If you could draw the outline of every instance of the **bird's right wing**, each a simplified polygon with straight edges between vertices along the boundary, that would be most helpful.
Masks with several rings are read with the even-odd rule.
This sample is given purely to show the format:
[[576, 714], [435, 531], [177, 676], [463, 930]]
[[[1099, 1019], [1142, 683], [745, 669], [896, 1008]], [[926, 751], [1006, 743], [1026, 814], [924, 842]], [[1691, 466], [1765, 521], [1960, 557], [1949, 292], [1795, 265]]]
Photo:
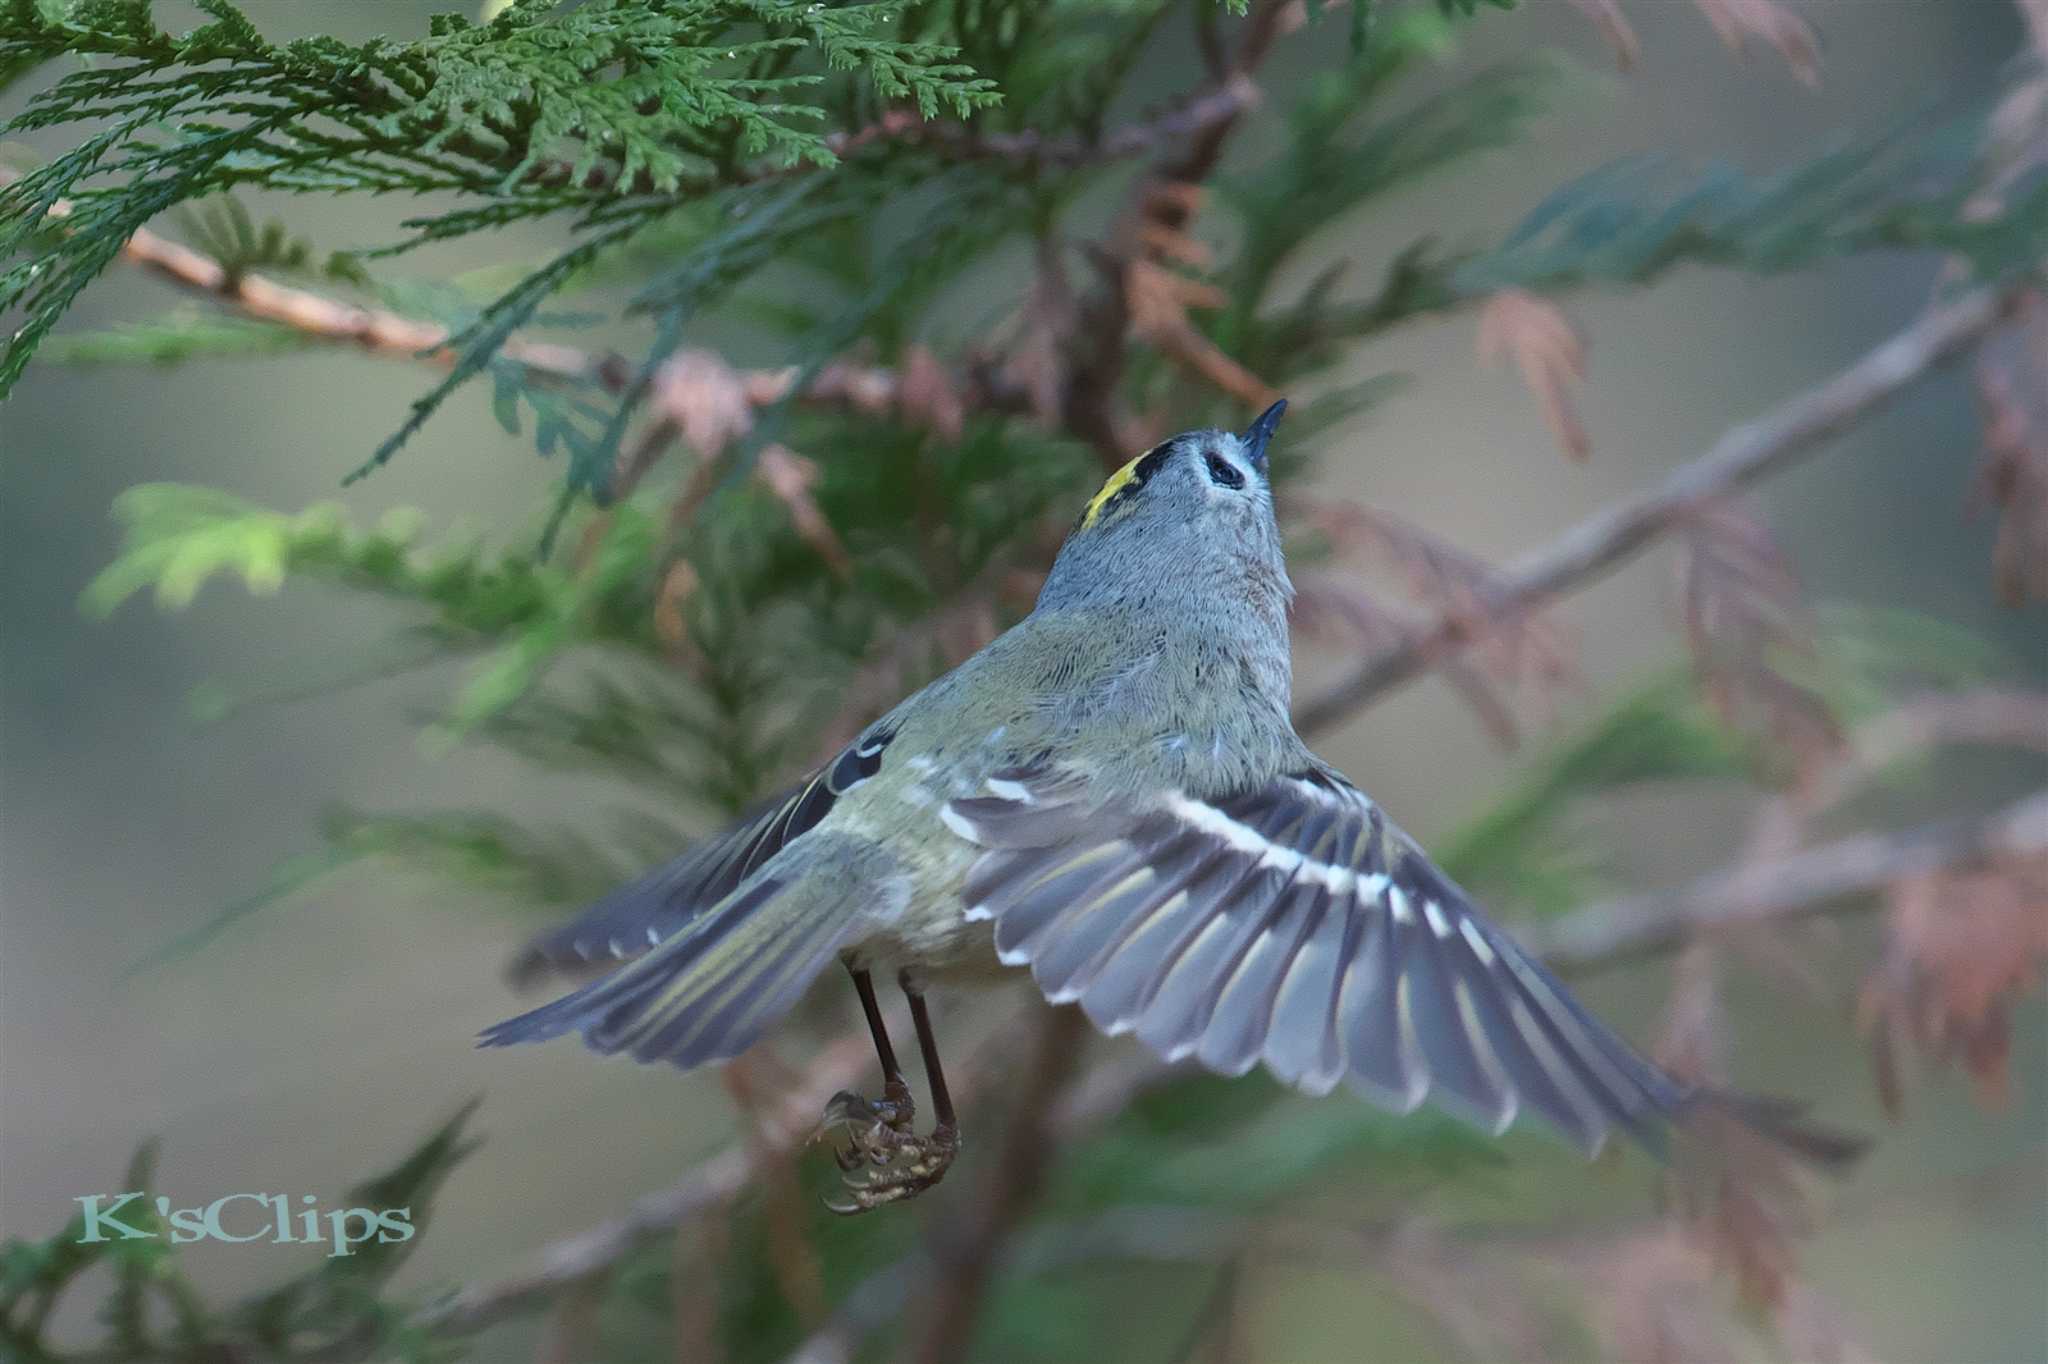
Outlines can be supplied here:
[[839, 798], [876, 772], [892, 735], [887, 729], [865, 733], [807, 779], [751, 810], [725, 831], [689, 849], [674, 860], [596, 902], [571, 921], [536, 936], [521, 949], [507, 970], [515, 984], [527, 984], [553, 970], [635, 957], [669, 939], [710, 906], [718, 904], [777, 852], [818, 824]]
[[998, 774], [980, 795], [950, 801], [942, 817], [955, 832], [984, 848], [966, 885], [967, 916], [992, 921], [996, 950], [1005, 964], [1027, 965], [1052, 1002], [1075, 1001], [1107, 1033], [1131, 1032], [1170, 1060], [1191, 1056], [1219, 1073], [1240, 1074], [1261, 1063], [1287, 1084], [1320, 1094], [1343, 1082], [1379, 1104], [1406, 1112], [1426, 1097], [1499, 1131], [1525, 1106], [1589, 1150], [1618, 1128], [1661, 1150], [1666, 1120], [1690, 1094], [1583, 1009], [1549, 972], [1492, 923], [1365, 795], [1328, 769], [1317, 768], [1215, 799], [1168, 791], [1123, 811], [1104, 807], [1073, 779], [1025, 769]]

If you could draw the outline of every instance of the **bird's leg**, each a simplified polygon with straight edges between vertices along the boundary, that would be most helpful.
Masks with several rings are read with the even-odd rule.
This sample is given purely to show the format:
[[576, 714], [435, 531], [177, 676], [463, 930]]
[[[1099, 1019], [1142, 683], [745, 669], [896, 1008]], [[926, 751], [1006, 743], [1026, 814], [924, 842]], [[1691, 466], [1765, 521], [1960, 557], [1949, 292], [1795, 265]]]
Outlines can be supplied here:
[[900, 1068], [877, 1001], [869, 970], [848, 966], [871, 1033], [884, 1077], [883, 1098], [873, 1101], [851, 1091], [840, 1091], [827, 1104], [819, 1130], [821, 1135], [834, 1127], [845, 1127], [851, 1147], [834, 1153], [843, 1171], [852, 1171], [867, 1163], [886, 1164], [891, 1152], [911, 1137], [915, 1115], [914, 1098]]
[[961, 1146], [957, 1118], [945, 1079], [924, 994], [907, 971], [898, 977], [909, 1004], [927, 1074], [936, 1125], [926, 1136], [891, 1132], [892, 1148], [885, 1159], [873, 1160], [871, 1169], [861, 1169], [858, 1162], [841, 1161], [850, 1198], [844, 1203], [827, 1203], [832, 1210], [850, 1215], [920, 1195], [943, 1179]]

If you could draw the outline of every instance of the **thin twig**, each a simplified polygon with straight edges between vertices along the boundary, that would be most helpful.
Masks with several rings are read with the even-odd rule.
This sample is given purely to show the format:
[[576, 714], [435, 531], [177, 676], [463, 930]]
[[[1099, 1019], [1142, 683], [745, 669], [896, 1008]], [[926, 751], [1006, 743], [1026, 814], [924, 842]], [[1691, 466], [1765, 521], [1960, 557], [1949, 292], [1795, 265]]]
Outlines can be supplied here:
[[1504, 619], [1542, 605], [1605, 574], [1631, 558], [1686, 519], [1698, 507], [1812, 453], [1826, 441], [1958, 356], [2015, 312], [2023, 290], [1983, 288], [1933, 310], [1830, 379], [1785, 402], [1761, 418], [1731, 429], [1706, 452], [1645, 493], [1602, 509], [1509, 572], [1498, 586], [1480, 595], [1475, 609], [1442, 615], [1432, 626], [1401, 644], [1367, 656], [1335, 683], [1296, 706], [1295, 723], [1304, 732], [1330, 728], [1370, 701], [1416, 677], [1450, 653], [1484, 635]]
[[[446, 344], [452, 332], [445, 326], [383, 309], [360, 306], [258, 274], [232, 271], [213, 257], [144, 228], [136, 230], [123, 245], [122, 257], [171, 284], [202, 295], [243, 316], [280, 325], [312, 339], [356, 346], [373, 353], [451, 363]], [[594, 382], [611, 391], [622, 387], [627, 376], [625, 367], [608, 357], [550, 343], [512, 338], [500, 352], [538, 377], [573, 383]], [[70, 201], [58, 200], [48, 211], [49, 218], [64, 219], [72, 213]], [[0, 166], [0, 188], [21, 178], [20, 171]]]
[[1584, 972], [1671, 948], [1705, 931], [1769, 918], [1779, 920], [1825, 912], [1900, 879], [1965, 864], [1996, 854], [2048, 852], [2048, 791], [2042, 791], [1987, 814], [1960, 817], [1900, 831], [1860, 833], [1768, 862], [1740, 865], [1705, 876], [1683, 888], [1588, 906], [1525, 931], [1524, 940], [1557, 970]]
[[[453, 362], [449, 327], [384, 309], [359, 305], [257, 273], [234, 272], [212, 256], [143, 228], [130, 235], [122, 256], [151, 274], [244, 317], [279, 325], [315, 341], [352, 346], [376, 355], [425, 361], [444, 367]], [[615, 354], [513, 336], [500, 347], [499, 356], [524, 368], [532, 379], [575, 385], [592, 385], [608, 393], [622, 393], [632, 378], [631, 366]], [[892, 369], [836, 361], [821, 368], [796, 398], [808, 404], [884, 412], [901, 404], [903, 379]], [[789, 398], [802, 369], [791, 366], [733, 372], [737, 391], [754, 407], [766, 407]], [[986, 365], [972, 368], [959, 388], [964, 405], [980, 410], [1023, 411], [1024, 395], [1007, 389]], [[622, 463], [637, 478], [676, 434], [674, 423], [659, 419]], [[71, 204], [60, 199], [48, 212], [51, 218], [69, 217]], [[18, 179], [20, 172], [0, 166], [0, 187]]]

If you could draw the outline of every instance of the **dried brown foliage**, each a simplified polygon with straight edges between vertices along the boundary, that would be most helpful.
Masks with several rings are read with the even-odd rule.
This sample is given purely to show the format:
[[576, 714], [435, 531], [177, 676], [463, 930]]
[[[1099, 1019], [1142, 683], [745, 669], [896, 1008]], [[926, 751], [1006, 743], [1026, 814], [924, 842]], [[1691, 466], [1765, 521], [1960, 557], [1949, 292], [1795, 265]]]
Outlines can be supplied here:
[[[1420, 618], [1388, 609], [1362, 587], [1331, 575], [1295, 575], [1294, 624], [1306, 635], [1368, 653], [1398, 646], [1423, 624]], [[1439, 664], [1439, 674], [1468, 707], [1490, 739], [1502, 749], [1512, 749], [1520, 743], [1520, 730], [1512, 709], [1490, 677], [1461, 656], [1451, 656]]]
[[2002, 601], [2017, 607], [2030, 600], [2048, 600], [2048, 294], [2031, 291], [2017, 320], [1985, 343], [1977, 370], [1977, 391], [1983, 415], [1985, 452], [1971, 488], [1972, 505], [1995, 510], [1998, 526], [1993, 553], [1993, 582]]
[[1556, 1357], [1555, 1323], [1514, 1258], [1457, 1237], [1439, 1223], [1413, 1217], [1393, 1228], [1376, 1255], [1377, 1264], [1403, 1296], [1426, 1312], [1453, 1337], [1470, 1359], [1537, 1360]]
[[1625, 72], [1632, 70], [1640, 57], [1641, 47], [1639, 39], [1623, 13], [1617, 0], [1572, 0], [1573, 5], [1593, 23], [1614, 54], [1618, 67]]
[[818, 505], [811, 491], [819, 474], [816, 464], [778, 443], [771, 443], [760, 450], [756, 469], [763, 483], [783, 502], [798, 533], [840, 577], [849, 576], [853, 570], [850, 555]]
[[1618, 1238], [1591, 1257], [1586, 1280], [1592, 1285], [1590, 1324], [1611, 1358], [1651, 1364], [1689, 1364], [1730, 1358], [1726, 1318], [1711, 1288], [1711, 1264], [1698, 1246], [1672, 1230], [1639, 1232]]
[[1521, 289], [1510, 288], [1492, 294], [1480, 308], [1476, 345], [1482, 361], [1512, 360], [1541, 408], [1545, 422], [1564, 453], [1581, 462], [1590, 456], [1591, 440], [1574, 404], [1573, 395], [1587, 375], [1586, 343], [1576, 326], [1557, 304]]
[[[1778, 53], [1798, 80], [1812, 88], [1820, 85], [1821, 57], [1816, 29], [1780, 0], [1693, 0], [1728, 48], [1741, 55], [1751, 41], [1760, 41]], [[1571, 0], [1572, 5], [1593, 24], [1613, 53], [1621, 71], [1631, 71], [1640, 57], [1641, 45], [1618, 0]], [[2018, 0], [2023, 7], [2039, 5], [2040, 0]]]
[[1133, 335], [1174, 362], [1187, 373], [1256, 410], [1278, 399], [1278, 392], [1220, 348], [1196, 327], [1188, 311], [1221, 307], [1229, 300], [1223, 290], [1170, 269], [1169, 262], [1199, 268], [1209, 263], [1210, 251], [1183, 229], [1203, 197], [1198, 187], [1182, 184], [1155, 186], [1137, 231], [1143, 252], [1127, 264], [1124, 271], [1125, 306]]
[[[1666, 1203], [1682, 1236], [1714, 1270], [1731, 1276], [1744, 1303], [1781, 1319], [1793, 1299], [1808, 1291], [1799, 1275], [1798, 1247], [1819, 1225], [1806, 1183], [1810, 1171], [1793, 1149], [1734, 1107], [1704, 1102], [1689, 1109], [1676, 1136], [1675, 1157], [1663, 1176]], [[1721, 1051], [1727, 1032], [1720, 987], [1720, 956], [1711, 944], [1697, 939], [1682, 950], [1674, 965], [1674, 983], [1656, 1055], [1659, 1063], [1678, 1079], [1717, 1088], [1724, 1072]], [[1658, 1343], [1652, 1358], [1693, 1359], [1711, 1356], [1665, 1353], [1693, 1335], [1701, 1324], [1667, 1308], [1630, 1317], [1624, 1334], [1638, 1341]]]
[[1944, 747], [1962, 745], [2021, 748], [2048, 755], [2048, 693], [1990, 685], [1957, 692], [1940, 692], [1909, 697], [1887, 710], [1860, 722], [1848, 735], [1835, 763], [1802, 789], [1785, 793], [1780, 802], [1797, 829], [1866, 788], [1885, 768]]
[[1682, 529], [1681, 608], [1685, 636], [1705, 698], [1728, 724], [1762, 743], [1765, 757], [1782, 766], [1783, 775], [1806, 778], [1839, 752], [1842, 736], [1837, 722], [1821, 695], [1783, 671], [1785, 661], [1812, 652], [1813, 625], [1797, 575], [1776, 540], [1753, 514], [1725, 499], [1702, 506], [1687, 515]]
[[1760, 41], [1778, 53], [1797, 80], [1813, 88], [1820, 84], [1820, 55], [1818, 37], [1813, 27], [1778, 0], [1693, 0], [1731, 51], [1743, 52], [1752, 40]]
[[[1581, 684], [1577, 640], [1568, 627], [1546, 612], [1497, 613], [1488, 604], [1503, 578], [1490, 564], [1425, 530], [1379, 509], [1344, 501], [1313, 498], [1293, 507], [1300, 523], [1324, 535], [1340, 559], [1367, 561], [1394, 575], [1411, 601], [1465, 622], [1473, 642], [1468, 654], [1484, 675], [1506, 686], [1528, 688], [1539, 697], [1550, 698]], [[1328, 598], [1310, 604], [1338, 614], [1350, 610], [1363, 640], [1382, 638], [1387, 617], [1370, 603]]]
[[[1570, 1258], [1582, 1281], [1592, 1285], [1590, 1324], [1603, 1347], [1601, 1357], [1639, 1364], [1697, 1364], [1759, 1357], [1755, 1341], [1740, 1335], [1713, 1286], [1714, 1256], [1712, 1250], [1674, 1224], [1666, 1229], [1625, 1233]], [[1782, 1357], [1810, 1364], [1877, 1364], [1846, 1315], [1809, 1282], [1793, 1277], [1781, 1282], [1778, 1304], [1769, 1316], [1776, 1347], [1761, 1357]], [[1750, 1214], [1731, 1215], [1731, 1229]]]
[[913, 344], [906, 349], [901, 369], [897, 399], [900, 413], [906, 422], [930, 431], [946, 443], [957, 443], [963, 435], [967, 410], [966, 401], [930, 348]]
[[683, 607], [698, 586], [698, 575], [689, 561], [680, 558], [673, 561], [664, 572], [655, 600], [653, 619], [658, 636], [672, 649], [689, 648], [687, 623], [683, 614]]
[[698, 349], [680, 350], [659, 366], [650, 396], [658, 416], [670, 423], [702, 460], [718, 460], [730, 442], [752, 430], [755, 403], [743, 376], [715, 352]]
[[2004, 1102], [2009, 1086], [2010, 1010], [2015, 997], [2038, 986], [2048, 962], [2048, 854], [2004, 857], [1979, 870], [1930, 874], [1901, 881], [1890, 894], [1887, 949], [1863, 986], [1858, 1003], [1858, 1023], [1870, 1037], [1880, 1094], [1888, 1111], [1897, 1114], [1904, 1106], [1899, 1051], [1908, 1044], [1935, 1063], [1959, 1062], [1974, 1080], [1979, 1100], [1991, 1106]]
[[1703, 1169], [1678, 1173], [1672, 1177], [1673, 1207], [1687, 1235], [1701, 1247], [1717, 1271], [1731, 1275], [1744, 1302], [1767, 1311], [1781, 1310], [1798, 1278], [1798, 1243], [1815, 1232], [1817, 1221], [1795, 1160], [1778, 1144], [1732, 1116], [1703, 1109], [1694, 1119], [1694, 1126], [1712, 1129], [1692, 1134], [1713, 1153]]
[[[1802, 780], [1778, 792], [1759, 807], [1738, 861], [1747, 877], [1807, 848], [1823, 818], [1867, 790], [1887, 771], [1940, 750], [1964, 745], [2048, 752], [2048, 694], [1994, 687], [1914, 696], [1856, 725], [1825, 760], [1802, 773]], [[1740, 933], [1716, 933], [1716, 942], [1735, 948], [1759, 971], [1818, 997], [1830, 987], [1811, 954], [1799, 951], [1794, 927], [1771, 915], [1743, 920]], [[1897, 1109], [1898, 1084], [1888, 1036], [1877, 1036], [1879, 1084], [1888, 1108]], [[1889, 993], [1875, 975], [1866, 992], [1866, 1013], [1886, 1003]], [[2007, 969], [2018, 969], [2030, 951], [2022, 942], [2008, 941]], [[1912, 945], [1895, 937], [1889, 950], [1903, 963], [1913, 957]], [[1826, 936], [1830, 924], [1815, 918], [1804, 931]]]

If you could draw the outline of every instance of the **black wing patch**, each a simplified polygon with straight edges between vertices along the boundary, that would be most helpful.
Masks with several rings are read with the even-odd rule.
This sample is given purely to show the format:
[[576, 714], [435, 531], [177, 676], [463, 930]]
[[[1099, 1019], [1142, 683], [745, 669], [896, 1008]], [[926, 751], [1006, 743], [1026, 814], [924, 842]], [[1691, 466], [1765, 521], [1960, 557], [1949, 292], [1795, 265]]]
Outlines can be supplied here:
[[1077, 1003], [1108, 1033], [1131, 1032], [1171, 1060], [1191, 1056], [1218, 1073], [1240, 1074], [1262, 1063], [1286, 1084], [1320, 1095], [1343, 1082], [1381, 1105], [1407, 1112], [1425, 1099], [1500, 1131], [1526, 1106], [1589, 1151], [1617, 1127], [1661, 1151], [1666, 1119], [1689, 1094], [1579, 1006], [1556, 979], [1492, 923], [1364, 794], [1329, 770], [1317, 768], [1217, 801], [1173, 794], [1151, 808], [1122, 815], [1093, 804], [1079, 783], [1025, 770], [997, 774], [984, 795], [952, 801], [943, 812], [948, 826], [987, 850], [969, 874], [967, 917], [992, 921], [1001, 960], [1029, 967], [1049, 1000]]
[[894, 731], [883, 727], [865, 733], [805, 781], [753, 808], [726, 831], [693, 847], [673, 861], [595, 903], [575, 919], [534, 938], [517, 954], [508, 971], [515, 984], [525, 985], [550, 971], [597, 961], [635, 957], [668, 939], [706, 908], [720, 902], [781, 849], [820, 823], [839, 798], [878, 772]]

